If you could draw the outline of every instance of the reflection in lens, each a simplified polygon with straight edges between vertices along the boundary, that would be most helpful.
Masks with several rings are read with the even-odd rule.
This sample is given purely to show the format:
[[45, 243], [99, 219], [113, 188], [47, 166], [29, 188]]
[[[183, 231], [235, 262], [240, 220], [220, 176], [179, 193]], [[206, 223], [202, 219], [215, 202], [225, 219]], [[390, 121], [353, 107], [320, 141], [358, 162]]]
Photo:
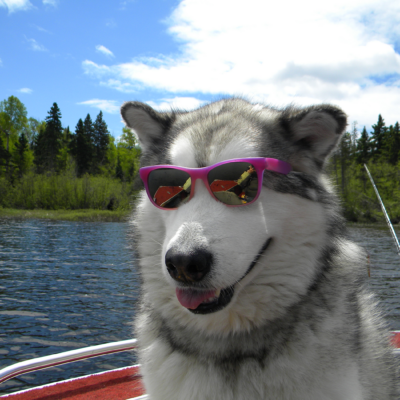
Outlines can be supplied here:
[[165, 168], [160, 168], [149, 173], [148, 181], [149, 191], [153, 200], [158, 206], [166, 208], [176, 208], [188, 200], [190, 195], [191, 187], [191, 179], [189, 174], [181, 170]]
[[227, 205], [241, 205], [246, 204], [254, 200], [257, 195], [258, 189], [258, 178], [257, 173], [253, 165], [245, 162], [234, 162], [221, 165], [211, 170], [208, 175], [208, 180], [212, 192], [217, 199]]

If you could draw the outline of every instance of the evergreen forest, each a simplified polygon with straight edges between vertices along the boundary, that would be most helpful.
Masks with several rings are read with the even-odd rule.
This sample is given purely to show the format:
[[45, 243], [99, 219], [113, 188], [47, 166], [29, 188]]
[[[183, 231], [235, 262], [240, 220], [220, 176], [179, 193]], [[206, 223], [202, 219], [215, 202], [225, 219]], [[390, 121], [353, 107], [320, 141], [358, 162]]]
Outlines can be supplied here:
[[124, 128], [117, 143], [109, 132], [101, 110], [93, 122], [90, 114], [78, 121], [74, 131], [62, 126], [62, 114], [57, 103], [53, 103], [45, 120], [41, 121], [28, 117], [26, 107], [17, 97], [11, 96], [0, 103], [0, 208], [66, 210], [90, 209], [107, 210], [128, 210], [131, 206], [133, 191], [133, 181], [138, 171], [140, 151], [135, 137], [129, 129]]
[[400, 131], [398, 121], [394, 125], [386, 126], [383, 118], [380, 114], [376, 124], [372, 125], [372, 131], [368, 133], [364, 126], [360, 134], [357, 129], [357, 123], [353, 123], [349, 132], [345, 133], [336, 152], [330, 160], [327, 169], [332, 182], [336, 187], [341, 199], [345, 216], [348, 221], [355, 222], [384, 222], [384, 217], [378, 200], [363, 164], [366, 164], [373, 178], [392, 223], [400, 223]]
[[[101, 110], [93, 121], [90, 114], [77, 122], [74, 131], [62, 125], [62, 115], [57, 103], [53, 103], [45, 120], [41, 121], [28, 117], [26, 107], [17, 97], [12, 96], [0, 102], [0, 208], [64, 210], [88, 209], [113, 210], [130, 208], [134, 192], [134, 180], [138, 172], [140, 149], [133, 133], [125, 127], [117, 143], [109, 132]], [[338, 148], [327, 165], [327, 172], [341, 199], [346, 219], [353, 222], [383, 222], [384, 218], [372, 185], [364, 168], [364, 163], [368, 166], [392, 222], [400, 223], [400, 130], [398, 122], [388, 127], [380, 114], [370, 133], [365, 126], [360, 133], [355, 122], [345, 134]]]

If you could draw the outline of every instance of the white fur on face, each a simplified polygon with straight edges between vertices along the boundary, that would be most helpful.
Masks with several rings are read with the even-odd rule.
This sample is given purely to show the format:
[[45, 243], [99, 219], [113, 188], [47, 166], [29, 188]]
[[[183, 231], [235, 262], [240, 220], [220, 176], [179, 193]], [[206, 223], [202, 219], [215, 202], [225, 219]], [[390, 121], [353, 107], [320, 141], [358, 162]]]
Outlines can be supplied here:
[[221, 148], [220, 146], [212, 145], [210, 149], [209, 160], [210, 158], [210, 164], [214, 164], [220, 162], [231, 159], [241, 158], [256, 157], [258, 156], [257, 151], [254, 147], [254, 145], [245, 138], [240, 138], [240, 137], [226, 143], [224, 147]]
[[171, 147], [170, 152], [171, 159], [173, 165], [179, 166], [183, 166], [189, 168], [196, 168], [197, 164], [195, 158], [195, 152], [192, 144], [188, 137], [181, 135], [174, 141]]
[[[199, 180], [195, 182], [195, 195], [188, 203], [175, 210], [158, 210], [146, 199], [143, 210], [153, 215], [148, 220], [157, 221], [157, 226], [151, 227], [150, 240], [159, 242], [159, 251], [149, 252], [149, 267], [143, 268], [146, 283], [151, 281], [151, 289], [145, 291], [147, 296], [152, 297], [152, 302], [165, 318], [211, 332], [229, 332], [248, 329], [280, 315], [303, 294], [312, 278], [316, 267], [314, 263], [325, 241], [324, 228], [325, 218], [321, 205], [312, 201], [286, 194], [278, 193], [264, 187], [258, 200], [252, 205], [241, 207], [228, 207], [212, 198], [203, 182]], [[176, 282], [169, 276], [165, 264], [165, 254], [173, 246], [207, 248], [213, 255], [213, 267], [205, 283], [212, 289], [223, 289], [235, 284], [235, 294], [230, 304], [224, 309], [215, 313], [200, 316], [192, 314], [179, 303], [175, 294]], [[210, 162], [214, 163], [228, 159], [255, 156], [257, 152], [250, 141], [232, 141], [210, 152]], [[180, 135], [172, 145], [170, 155], [173, 164], [195, 168], [195, 150], [188, 136]], [[268, 238], [272, 238], [271, 244], [248, 275], [242, 278]], [[140, 230], [148, 232], [148, 228]]]
[[[242, 207], [228, 207], [212, 198], [202, 180], [196, 180], [194, 197], [186, 204], [175, 210], [158, 210], [146, 199], [142, 209], [153, 216], [142, 218], [158, 223], [150, 229], [149, 240], [157, 240], [159, 251], [149, 252], [148, 267], [142, 269], [146, 283], [151, 281], [151, 289], [144, 291], [165, 318], [211, 332], [231, 332], [237, 330], [246, 330], [283, 314], [286, 308], [298, 300], [312, 280], [316, 266], [315, 262], [325, 240], [324, 227], [325, 219], [322, 206], [318, 203], [292, 195], [279, 193], [263, 187], [259, 199], [253, 204]], [[204, 282], [211, 289], [224, 289], [235, 284], [235, 294], [229, 305], [222, 310], [208, 315], [195, 315], [182, 306], [176, 298], [175, 289], [177, 284], [169, 275], [165, 265], [165, 254], [173, 246], [190, 249], [205, 248], [213, 255], [212, 269]], [[258, 156], [254, 141], [236, 136], [229, 140], [229, 132], [217, 132], [210, 143], [211, 149], [208, 154], [209, 165], [228, 159]], [[196, 167], [196, 150], [190, 136], [192, 132], [186, 131], [176, 138], [170, 149], [170, 156], [172, 164], [189, 167]], [[243, 277], [268, 238], [272, 238], [271, 244], [248, 275]], [[146, 233], [149, 228], [139, 229]]]

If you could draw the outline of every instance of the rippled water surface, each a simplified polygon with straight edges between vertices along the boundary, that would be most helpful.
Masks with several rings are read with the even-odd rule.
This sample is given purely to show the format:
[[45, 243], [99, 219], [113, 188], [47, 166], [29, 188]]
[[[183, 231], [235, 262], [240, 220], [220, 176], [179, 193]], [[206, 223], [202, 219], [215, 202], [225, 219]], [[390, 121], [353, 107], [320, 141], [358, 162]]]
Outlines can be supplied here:
[[[126, 232], [129, 225], [122, 223], [88, 223], [36, 220], [0, 220], [0, 368], [28, 359], [83, 347], [132, 338], [132, 324], [138, 293], [138, 281], [131, 263], [132, 255], [127, 246]], [[131, 351], [80, 362], [20, 376], [0, 385], [0, 394], [63, 379], [130, 365], [135, 361]]]
[[[127, 245], [126, 237], [128, 225], [124, 223], [80, 223], [59, 221], [0, 219], [0, 368], [28, 359], [87, 346], [132, 338], [132, 325], [138, 294], [138, 279], [131, 261], [133, 256]], [[370, 255], [371, 275], [369, 283], [381, 299], [388, 312], [391, 329], [400, 329], [400, 261], [387, 228], [350, 227], [351, 238], [366, 247]], [[0, 385], [0, 394], [10, 392], [67, 378], [129, 365], [135, 362], [134, 355], [129, 352], [89, 360], [20, 376]]]
[[[379, 297], [382, 305], [388, 316], [388, 322], [392, 330], [400, 330], [400, 258], [397, 253], [393, 238], [391, 236], [388, 227], [375, 228], [371, 227], [353, 226], [349, 228], [350, 238], [365, 248], [370, 258], [370, 275], [369, 284], [372, 289]], [[396, 228], [397, 237], [400, 238], [399, 230]]]

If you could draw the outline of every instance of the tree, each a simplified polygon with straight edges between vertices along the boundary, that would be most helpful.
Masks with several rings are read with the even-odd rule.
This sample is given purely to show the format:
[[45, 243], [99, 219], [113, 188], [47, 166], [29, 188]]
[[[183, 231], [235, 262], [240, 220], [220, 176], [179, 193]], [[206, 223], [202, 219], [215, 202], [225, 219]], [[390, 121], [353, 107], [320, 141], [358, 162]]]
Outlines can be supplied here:
[[372, 126], [373, 130], [371, 133], [371, 153], [372, 157], [377, 158], [381, 155], [384, 148], [387, 129], [385, 125], [384, 119], [382, 118], [381, 114], [379, 114], [377, 124], [373, 125]]
[[94, 148], [93, 163], [93, 171], [98, 173], [100, 171], [100, 167], [103, 165], [106, 160], [106, 156], [109, 142], [109, 133], [107, 125], [103, 119], [102, 111], [100, 111], [93, 125], [93, 144]]
[[61, 113], [57, 103], [54, 102], [46, 118], [46, 126], [41, 138], [38, 138], [36, 145], [40, 146], [37, 152], [40, 156], [39, 164], [41, 172], [46, 171], [55, 172], [59, 170], [58, 160], [61, 148], [62, 132], [61, 117]]
[[357, 142], [356, 153], [356, 162], [359, 164], [363, 164], [367, 163], [371, 155], [370, 150], [371, 152], [371, 144], [370, 139], [365, 126], [364, 127], [360, 137]]
[[20, 178], [24, 173], [25, 173], [28, 167], [28, 159], [27, 154], [29, 150], [29, 143], [27, 138], [24, 132], [19, 136], [18, 141], [15, 145], [16, 150], [15, 153], [14, 158], [14, 162], [18, 169]]
[[118, 153], [117, 174], [120, 179], [124, 179], [130, 182], [133, 180], [136, 173], [138, 169], [139, 164], [140, 148], [138, 147], [138, 143], [135, 136], [131, 130], [127, 128], [123, 128], [123, 133], [121, 136], [117, 146]]
[[[91, 139], [86, 130], [84, 122], [79, 118], [75, 131], [75, 138], [73, 142], [75, 145], [74, 153], [76, 160], [77, 168], [77, 172], [78, 176], [81, 176], [89, 171], [91, 163], [92, 148]], [[85, 121], [87, 126], [89, 119], [86, 117]], [[88, 113], [89, 118], [90, 117]]]
[[[8, 152], [4, 146], [2, 139], [0, 135], [0, 166], [4, 166], [8, 165], [9, 160], [11, 157], [10, 153]], [[1, 169], [0, 171], [1, 173]]]
[[72, 140], [74, 135], [71, 133], [69, 127], [67, 127], [63, 129], [60, 143], [61, 143], [59, 156], [58, 159], [58, 166], [60, 171], [62, 171], [66, 169], [67, 168], [70, 155], [70, 144]]
[[394, 126], [390, 126], [387, 132], [387, 142], [385, 147], [385, 151], [388, 162], [393, 165], [396, 165], [399, 159], [400, 147], [400, 131], [399, 124], [397, 121]]
[[53, 105], [50, 110], [49, 114], [46, 118], [46, 128], [45, 133], [47, 145], [48, 170], [52, 171], [56, 171], [57, 167], [57, 159], [60, 152], [61, 146], [62, 134], [61, 113], [57, 103], [53, 103]]
[[92, 120], [90, 114], [87, 114], [87, 115], [83, 123], [84, 127], [84, 131], [86, 143], [86, 150], [87, 154], [86, 154], [88, 161], [88, 172], [92, 169], [94, 156], [94, 129]]
[[39, 121], [34, 118], [30, 117], [26, 126], [24, 130], [24, 132], [27, 138], [29, 145], [30, 148], [33, 149], [35, 141], [35, 139], [39, 131], [41, 125], [45, 124], [45, 122], [43, 121]]
[[119, 156], [117, 158], [117, 164], [116, 168], [115, 173], [116, 178], [123, 180], [123, 172]]
[[[16, 139], [19, 133], [26, 127], [27, 121], [27, 111], [25, 106], [18, 98], [14, 96], [10, 96], [7, 100], [0, 102], [0, 133], [4, 134], [6, 138], [6, 150], [7, 154], [10, 154], [10, 137], [14, 135]], [[9, 161], [10, 157], [7, 155], [6, 162], [6, 171], [8, 171]]]
[[36, 172], [40, 174], [45, 172], [47, 155], [46, 142], [45, 130], [46, 132], [46, 124], [45, 121], [43, 125], [42, 123], [38, 128], [38, 132], [34, 139], [34, 144], [33, 148], [34, 152], [34, 163], [36, 166]]

